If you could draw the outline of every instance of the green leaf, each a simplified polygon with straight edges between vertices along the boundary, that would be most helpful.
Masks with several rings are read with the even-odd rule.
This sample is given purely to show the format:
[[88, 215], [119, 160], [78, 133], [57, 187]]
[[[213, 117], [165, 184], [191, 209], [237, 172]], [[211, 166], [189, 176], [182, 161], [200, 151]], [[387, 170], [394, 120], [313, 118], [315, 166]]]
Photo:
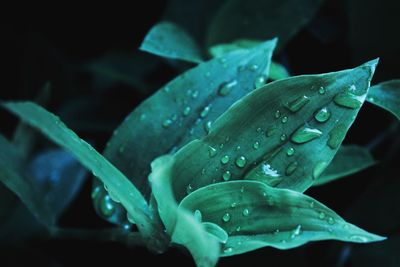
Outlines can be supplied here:
[[176, 159], [173, 171], [173, 185], [175, 196], [178, 201], [192, 191], [217, 181], [244, 179], [256, 179], [270, 185], [302, 192], [312, 185], [332, 160], [365, 99], [377, 61], [375, 60], [356, 68], [327, 74], [298, 76], [270, 83], [254, 91], [238, 101], [214, 122], [208, 135], [185, 146], [175, 154]]
[[169, 58], [178, 59], [196, 63], [203, 62], [200, 50], [195, 41], [191, 37], [185, 30], [181, 28], [177, 25], [169, 22], [161, 22], [153, 27], [146, 36], [143, 42], [140, 47], [141, 50], [161, 56]]
[[[257, 78], [263, 75], [264, 71], [269, 68], [271, 55], [276, 43], [276, 39], [264, 43], [248, 51], [238, 51], [223, 58], [216, 59], [203, 63], [174, 79], [136, 108], [115, 131], [104, 153], [105, 157], [109, 160], [128, 177], [145, 196], [149, 196], [149, 186], [147, 180], [150, 170], [150, 163], [158, 156], [175, 151], [190, 141], [205, 135], [213, 121], [225, 111], [233, 103], [254, 89]], [[117, 208], [120, 214], [123, 220], [123, 210]], [[102, 190], [102, 186], [96, 185], [95, 188]], [[100, 205], [95, 201], [95, 206]]]
[[341, 146], [330, 164], [327, 168], [322, 174], [315, 182], [312, 186], [317, 186], [325, 184], [336, 180], [360, 171], [365, 169], [375, 164], [376, 162], [368, 149], [355, 145], [349, 145], [345, 146]]
[[41, 107], [31, 102], [7, 102], [2, 105], [11, 112], [20, 117], [26, 123], [36, 128], [60, 146], [69, 151], [87, 168], [106, 185], [113, 199], [121, 202], [132, 218], [136, 221], [139, 228], [145, 236], [150, 237], [153, 233], [153, 225], [149, 216], [149, 212], [147, 204], [144, 198], [131, 182], [115, 167], [100, 154], [90, 145], [81, 139], [54, 115]]
[[243, 253], [263, 247], [270, 246], [280, 249], [290, 249], [312, 241], [332, 239], [351, 242], [364, 243], [384, 240], [385, 238], [367, 232], [345, 221], [333, 211], [312, 198], [297, 192], [285, 189], [276, 189], [255, 181], [233, 181], [213, 184], [195, 191], [182, 200], [180, 207], [193, 211], [197, 210], [201, 211], [203, 220], [220, 225], [230, 235], [224, 247], [223, 256], [230, 256]]
[[284, 79], [290, 77], [290, 76], [288, 72], [284, 66], [276, 62], [272, 62], [269, 74], [269, 79], [272, 80], [277, 80]]
[[262, 40], [277, 37], [279, 38], [279, 49], [285, 46], [288, 41], [305, 25], [307, 24], [317, 11], [323, 0], [305, 0], [301, 1], [295, 0], [285, 0], [279, 1], [267, 0], [263, 1], [253, 0], [248, 1], [240, 0], [225, 1], [226, 2], [214, 17], [209, 27], [207, 38], [207, 42], [208, 46], [223, 43], [227, 43], [241, 38]]
[[152, 172], [149, 177], [153, 193], [158, 205], [158, 210], [161, 218], [166, 228], [167, 233], [171, 236], [171, 241], [184, 246], [189, 250], [196, 262], [197, 266], [214, 266], [219, 258], [220, 250], [219, 244], [214, 236], [208, 233], [202, 223], [196, 220], [194, 216], [184, 209], [179, 209], [173, 194], [171, 183], [171, 168], [173, 165], [173, 156], [168, 155], [158, 158], [152, 162]]
[[368, 94], [367, 101], [384, 109], [395, 115], [398, 120], [400, 120], [400, 80], [391, 80], [372, 86]]

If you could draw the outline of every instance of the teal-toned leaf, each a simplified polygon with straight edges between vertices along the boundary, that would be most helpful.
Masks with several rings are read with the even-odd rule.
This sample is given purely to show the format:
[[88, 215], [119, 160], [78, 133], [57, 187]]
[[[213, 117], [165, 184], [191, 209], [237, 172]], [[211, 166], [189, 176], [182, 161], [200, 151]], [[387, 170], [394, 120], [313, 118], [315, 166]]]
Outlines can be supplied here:
[[4, 107], [22, 119], [26, 123], [36, 128], [56, 143], [71, 153], [87, 168], [106, 185], [113, 199], [121, 202], [132, 218], [136, 221], [139, 228], [143, 233], [147, 237], [153, 234], [152, 229], [153, 225], [150, 219], [147, 203], [140, 193], [128, 179], [115, 167], [101, 155], [90, 145], [81, 139], [55, 116], [36, 104], [29, 102], [8, 102], [3, 104]]
[[367, 168], [375, 164], [376, 162], [368, 149], [355, 145], [349, 145], [345, 146], [341, 146], [332, 161], [326, 169], [313, 185], [314, 186], [322, 185], [336, 180], [352, 174]]
[[372, 86], [368, 94], [367, 101], [384, 109], [388, 111], [394, 115], [400, 120], [400, 80], [392, 80], [385, 82]]
[[249, 1], [239, 0], [227, 1], [216, 14], [209, 27], [207, 38], [207, 42], [208, 46], [223, 43], [227, 43], [241, 38], [262, 40], [277, 37], [280, 39], [279, 48], [283, 47], [303, 26], [307, 24], [317, 11], [323, 0], [302, 0], [304, 1], [292, 0], [275, 1], [271, 0], [261, 1], [253, 0]]
[[351, 242], [362, 243], [380, 241], [386, 238], [367, 232], [345, 221], [332, 210], [312, 198], [297, 192], [285, 189], [276, 189], [256, 181], [233, 181], [229, 182], [212, 184], [195, 191], [182, 200], [180, 207], [193, 211], [198, 210], [202, 213], [203, 221], [214, 223], [219, 225], [230, 235], [224, 247], [223, 256], [230, 256], [243, 253], [263, 247], [270, 246], [281, 249], [290, 249], [312, 241], [332, 239]]
[[[175, 151], [190, 141], [205, 135], [216, 118], [222, 114], [233, 103], [254, 89], [256, 80], [269, 68], [271, 55], [276, 43], [276, 39], [264, 43], [248, 51], [238, 51], [221, 58], [202, 63], [173, 80], [135, 109], [115, 131], [106, 148], [104, 155], [130, 179], [145, 196], [149, 196], [149, 186], [147, 180], [150, 170], [150, 163], [158, 156]], [[125, 218], [123, 210], [117, 207], [121, 219]], [[103, 186], [95, 185], [100, 191]], [[98, 206], [95, 200], [94, 205]]]
[[179, 209], [173, 194], [171, 183], [171, 168], [173, 165], [173, 156], [168, 155], [158, 158], [152, 162], [152, 172], [149, 177], [150, 182], [152, 187], [152, 191], [157, 202], [159, 214], [166, 228], [167, 233], [171, 236], [171, 241], [184, 246], [189, 250], [196, 262], [197, 266], [214, 266], [219, 258], [220, 248], [216, 238], [207, 232], [203, 224], [195, 219], [194, 215], [183, 209]]
[[290, 77], [290, 76], [288, 72], [284, 66], [276, 62], [272, 62], [271, 65], [269, 75], [269, 79], [272, 80], [278, 80]]
[[202, 58], [201, 51], [195, 42], [188, 33], [177, 25], [169, 22], [161, 22], [153, 27], [146, 36], [143, 42], [140, 47], [141, 50], [161, 56], [170, 58], [183, 60], [196, 63], [199, 63], [203, 61]]
[[356, 68], [327, 74], [299, 76], [273, 82], [252, 92], [237, 102], [214, 122], [208, 135], [185, 146], [175, 154], [176, 159], [173, 170], [173, 187], [178, 202], [188, 193], [211, 183], [226, 180], [255, 179], [275, 187], [290, 189], [301, 192], [309, 188], [322, 173], [332, 160], [365, 99], [377, 62], [374, 60]]

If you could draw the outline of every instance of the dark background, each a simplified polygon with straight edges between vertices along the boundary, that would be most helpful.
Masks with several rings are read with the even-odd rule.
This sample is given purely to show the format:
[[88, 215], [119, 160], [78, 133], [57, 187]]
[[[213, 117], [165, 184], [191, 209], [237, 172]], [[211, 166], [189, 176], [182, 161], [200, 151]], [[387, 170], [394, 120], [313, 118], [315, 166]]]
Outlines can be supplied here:
[[[101, 151], [114, 129], [131, 110], [156, 89], [179, 73], [177, 68], [165, 61], [148, 56], [155, 66], [144, 75], [143, 82], [150, 84], [146, 90], [125, 83], [111, 83], [107, 88], [101, 87], [102, 80], [91, 72], [81, 69], [88, 63], [97, 60], [110, 51], [129, 54], [135, 52], [149, 29], [163, 17], [169, 1], [147, 1], [128, 6], [120, 6], [116, 4], [85, 6], [78, 5], [30, 6], [20, 3], [16, 6], [1, 7], [0, 42], [1, 88], [0, 100], [23, 99], [32, 99], [46, 81], [52, 81], [52, 94], [46, 108], [58, 114], [64, 107], [77, 106], [75, 101], [79, 100], [89, 105], [64, 116], [67, 124]], [[394, 0], [368, 1], [356, 0], [343, 1], [327, 0], [324, 5], [309, 25], [299, 32], [275, 58], [287, 66], [292, 75], [333, 71], [353, 67], [376, 57], [381, 58], [373, 83], [400, 77], [400, 41], [398, 34], [400, 4]], [[327, 186], [310, 190], [308, 194], [321, 201], [351, 222], [379, 234], [399, 237], [399, 197], [387, 196], [386, 186], [400, 186], [395, 179], [398, 175], [399, 127], [393, 116], [371, 105], [365, 105], [345, 142], [371, 146], [375, 157], [383, 163]], [[20, 266], [27, 263], [45, 266], [74, 266], [78, 264], [105, 265], [130, 265], [181, 264], [187, 266], [194, 265], [188, 254], [175, 248], [162, 255], [153, 255], [143, 248], [127, 248], [119, 243], [70, 240], [32, 240], [24, 247], [0, 245], [1, 266]], [[219, 266], [287, 266], [295, 264], [299, 266], [400, 266], [400, 260], [394, 249], [400, 247], [400, 242], [384, 246], [377, 244], [358, 246], [332, 241], [323, 241], [287, 251], [282, 251], [266, 248], [239, 256], [221, 259]], [[90, 199], [91, 184], [89, 180], [77, 198], [61, 219], [60, 224], [67, 227], [101, 228], [109, 225], [95, 214]], [[0, 109], [0, 132], [10, 137], [18, 120]], [[42, 139], [37, 146], [42, 148], [49, 145]], [[392, 225], [390, 229], [384, 227], [389, 219]], [[387, 261], [382, 263], [382, 254]]]

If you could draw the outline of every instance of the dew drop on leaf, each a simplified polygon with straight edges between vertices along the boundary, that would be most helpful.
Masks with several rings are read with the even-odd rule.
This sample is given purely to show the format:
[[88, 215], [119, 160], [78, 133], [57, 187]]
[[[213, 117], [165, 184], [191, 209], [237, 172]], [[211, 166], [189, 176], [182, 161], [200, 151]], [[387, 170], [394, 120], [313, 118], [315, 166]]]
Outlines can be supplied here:
[[321, 95], [325, 94], [326, 93], [326, 89], [322, 86], [318, 89], [318, 93]]
[[339, 146], [345, 135], [346, 131], [346, 126], [342, 124], [340, 124], [338, 125], [330, 131], [329, 136], [327, 143], [329, 147], [333, 149], [337, 149]]
[[331, 115], [331, 113], [327, 107], [325, 107], [321, 108], [316, 114], [315, 112], [314, 118], [319, 122], [324, 122], [328, 121]]
[[331, 217], [328, 218], [328, 223], [332, 225], [335, 224], [335, 220]]
[[209, 146], [208, 149], [209, 155], [211, 158], [215, 156], [216, 156], [217, 152], [217, 150], [213, 147]]
[[319, 216], [319, 220], [320, 218], [321, 220], [325, 219], [326, 215], [325, 213], [321, 211], [319, 214], [318, 218]]
[[353, 235], [349, 237], [349, 239], [356, 242], [360, 242], [364, 243], [369, 241], [369, 239], [367, 237], [359, 235]]
[[282, 134], [280, 137], [280, 139], [282, 142], [286, 140], [287, 139], [287, 135], [286, 134]]
[[191, 110], [191, 107], [187, 106], [183, 109], [183, 112], [182, 112], [184, 116], [188, 116]]
[[295, 149], [293, 147], [289, 147], [286, 152], [287, 156], [293, 156], [295, 153]]
[[219, 86], [218, 93], [219, 95], [224, 96], [228, 95], [234, 88], [237, 84], [237, 82], [238, 81], [234, 80], [230, 82], [223, 83]]
[[228, 155], [226, 155], [221, 158], [221, 163], [223, 164], [227, 164], [228, 163], [230, 159]]
[[323, 134], [322, 133], [319, 129], [307, 127], [308, 126], [303, 126], [298, 129], [295, 132], [290, 139], [294, 142], [299, 144], [308, 142], [317, 138], [321, 136]]
[[167, 128], [171, 126], [173, 122], [172, 121], [171, 119], [166, 119], [165, 121], [164, 119], [162, 126], [165, 128]]
[[190, 194], [193, 190], [192, 186], [193, 185], [189, 184], [186, 189], [187, 194]]
[[307, 96], [303, 95], [304, 96], [301, 96], [289, 103], [288, 104], [287, 106], [290, 111], [295, 112], [296, 112], [305, 106], [310, 100]]
[[286, 123], [288, 121], [288, 117], [287, 116], [283, 116], [281, 120], [282, 123]]
[[212, 108], [208, 105], [209, 106], [204, 107], [202, 111], [200, 112], [200, 116], [201, 118], [205, 118], [208, 114], [211, 109]]
[[237, 166], [237, 167], [242, 168], [246, 165], [247, 161], [245, 157], [243, 156], [239, 156], [236, 160], [236, 162], [235, 162]]
[[257, 141], [253, 144], [253, 148], [256, 150], [259, 149], [260, 145], [261, 144]]
[[260, 76], [258, 76], [255, 81], [255, 88], [258, 88], [263, 86], [264, 84], [265, 86], [266, 80], [266, 76], [262, 75]]
[[275, 118], [278, 119], [281, 115], [280, 109], [279, 111], [278, 109], [275, 113]]
[[252, 71], [256, 71], [259, 67], [257, 66], [259, 65], [254, 64], [250, 65], [250, 70]]
[[336, 104], [343, 107], [353, 109], [360, 108], [362, 105], [364, 98], [364, 96], [359, 96], [352, 93], [348, 91], [337, 94], [334, 98], [334, 100], [335, 104]]
[[224, 172], [222, 176], [224, 181], [229, 181], [231, 177], [231, 172], [227, 170], [227, 171]]
[[245, 216], [248, 216], [249, 214], [249, 210], [246, 208], [245, 208], [242, 213], [244, 217]]
[[111, 201], [109, 195], [105, 195], [101, 200], [100, 204], [100, 208], [101, 214], [105, 217], [109, 217], [113, 215], [115, 211], [115, 207]]
[[225, 223], [230, 221], [231, 217], [232, 216], [228, 213], [225, 213], [222, 217], [223, 222], [225, 222]]

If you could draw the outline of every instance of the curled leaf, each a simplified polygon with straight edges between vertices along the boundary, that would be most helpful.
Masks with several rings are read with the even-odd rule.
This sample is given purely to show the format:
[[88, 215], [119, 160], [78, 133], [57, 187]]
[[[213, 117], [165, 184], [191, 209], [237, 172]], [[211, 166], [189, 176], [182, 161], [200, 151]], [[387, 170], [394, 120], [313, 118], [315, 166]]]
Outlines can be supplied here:
[[276, 189], [255, 181], [233, 181], [213, 184], [195, 191], [182, 200], [180, 207], [193, 211], [200, 210], [204, 221], [219, 224], [229, 235], [222, 256], [230, 256], [243, 253], [263, 247], [269, 246], [281, 249], [290, 249], [304, 244], [308, 242], [331, 239], [350, 242], [363, 243], [380, 241], [386, 238], [369, 233], [345, 221], [333, 211], [312, 198], [297, 192], [285, 189]]

